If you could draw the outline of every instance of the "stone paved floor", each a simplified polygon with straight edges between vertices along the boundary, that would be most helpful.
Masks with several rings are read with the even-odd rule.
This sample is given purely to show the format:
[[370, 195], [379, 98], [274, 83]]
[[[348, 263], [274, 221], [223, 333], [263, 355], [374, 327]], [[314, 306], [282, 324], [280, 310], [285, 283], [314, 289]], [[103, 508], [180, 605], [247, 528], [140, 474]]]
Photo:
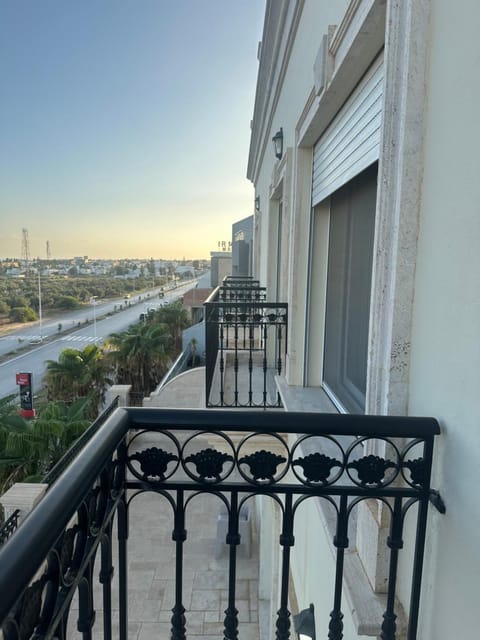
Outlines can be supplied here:
[[[129, 640], [170, 640], [170, 622], [174, 600], [174, 590], [175, 544], [171, 539], [172, 526], [171, 509], [165, 498], [153, 493], [145, 493], [136, 497], [132, 502], [130, 510], [130, 535], [128, 544], [129, 594]], [[187, 507], [186, 518], [187, 539], [184, 545], [184, 578], [183, 603], [186, 609], [187, 629], [187, 638], [194, 640], [222, 640], [224, 611], [227, 607], [228, 585], [228, 553], [226, 545], [219, 558], [215, 558], [215, 548], [219, 499], [212, 496], [204, 495], [195, 497]], [[236, 605], [239, 612], [239, 640], [258, 640], [258, 553], [254, 535], [251, 558], [247, 557], [244, 546], [240, 545], [237, 558]], [[76, 610], [72, 610], [68, 640], [79, 640], [82, 635], [73, 629], [76, 625]], [[102, 640], [102, 611], [97, 609], [94, 636], [95, 640]], [[118, 612], [118, 596], [114, 587], [113, 599], [114, 621]], [[96, 587], [98, 592], [95, 597], [95, 603], [102, 603], [100, 587]], [[114, 622], [113, 638], [118, 637], [118, 623]]]

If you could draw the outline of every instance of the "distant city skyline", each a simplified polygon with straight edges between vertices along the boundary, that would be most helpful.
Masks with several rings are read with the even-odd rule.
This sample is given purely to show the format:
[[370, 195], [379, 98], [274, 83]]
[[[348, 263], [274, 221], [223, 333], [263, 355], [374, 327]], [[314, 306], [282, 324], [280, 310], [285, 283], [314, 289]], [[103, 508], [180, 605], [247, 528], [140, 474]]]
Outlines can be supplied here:
[[[185, 262], [196, 261], [201, 262], [210, 260], [210, 253], [204, 257], [196, 258], [189, 256], [166, 257], [164, 256], [136, 256], [107, 258], [100, 256], [76, 255], [53, 257], [49, 260], [52, 264], [62, 262], [86, 258], [90, 262], [120, 262], [124, 261], [133, 262], [148, 262], [153, 259], [156, 262], [178, 262], [187, 261]], [[21, 255], [13, 255], [11, 256], [0, 256], [0, 264], [11, 261], [23, 263], [24, 261]], [[46, 258], [41, 256], [30, 256], [30, 264], [35, 265], [39, 260], [42, 264], [48, 262]], [[217, 254], [221, 251], [219, 250], [213, 252]]]
[[0, 104], [0, 255], [21, 258], [22, 228], [28, 228], [31, 257], [46, 258], [46, 241], [50, 243], [51, 259], [87, 255], [93, 259], [140, 259], [163, 256], [194, 259], [205, 258], [218, 249], [218, 241], [229, 241], [232, 223], [253, 213], [253, 189], [245, 177], [258, 61], [257, 54], [265, 7], [265, 0], [141, 0], [105, 0], [89, 3], [76, 3], [59, 0], [4, 0], [0, 5], [0, 77], [3, 95]]

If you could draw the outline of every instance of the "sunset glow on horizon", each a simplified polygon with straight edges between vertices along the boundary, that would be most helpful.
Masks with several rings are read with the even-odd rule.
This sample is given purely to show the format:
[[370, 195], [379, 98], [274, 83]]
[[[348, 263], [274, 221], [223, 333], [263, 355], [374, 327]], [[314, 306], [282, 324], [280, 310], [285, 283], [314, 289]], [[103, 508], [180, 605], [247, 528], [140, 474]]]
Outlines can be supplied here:
[[265, 3], [259, 0], [245, 0], [241, 3], [219, 0], [146, 0], [140, 4], [114, 0], [97, 3], [64, 3], [59, 0], [6, 2], [0, 4], [0, 73], [4, 98], [0, 103], [2, 146], [0, 154], [0, 257], [20, 257], [23, 227], [28, 229], [31, 256], [45, 258], [48, 240], [52, 259], [85, 254], [93, 258], [206, 258], [218, 248], [218, 242], [231, 239], [231, 224], [253, 213], [253, 188], [245, 177], [257, 70], [257, 48], [261, 33]]

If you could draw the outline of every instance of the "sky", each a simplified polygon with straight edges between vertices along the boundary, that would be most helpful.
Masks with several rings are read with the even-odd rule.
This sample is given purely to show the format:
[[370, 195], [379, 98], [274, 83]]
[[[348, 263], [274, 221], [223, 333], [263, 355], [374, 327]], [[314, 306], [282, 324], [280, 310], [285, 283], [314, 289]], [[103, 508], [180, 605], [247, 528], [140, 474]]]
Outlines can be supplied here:
[[218, 242], [231, 239], [231, 224], [253, 213], [254, 193], [246, 172], [258, 66], [257, 53], [265, 10], [265, 0], [0, 0], [0, 257], [21, 257], [23, 227], [28, 230], [30, 256], [45, 258], [48, 240], [52, 259], [87, 255], [92, 258], [202, 258], [218, 248]]

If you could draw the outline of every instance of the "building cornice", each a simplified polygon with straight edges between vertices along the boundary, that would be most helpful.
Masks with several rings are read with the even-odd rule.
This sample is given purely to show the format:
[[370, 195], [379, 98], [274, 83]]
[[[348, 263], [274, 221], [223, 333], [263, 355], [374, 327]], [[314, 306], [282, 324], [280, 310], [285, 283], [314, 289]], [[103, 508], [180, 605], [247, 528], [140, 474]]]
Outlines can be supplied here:
[[267, 0], [264, 30], [262, 40], [259, 71], [258, 75], [247, 172], [247, 178], [255, 183], [257, 179], [259, 167], [262, 163], [265, 150], [270, 141], [269, 131], [271, 130], [274, 114], [278, 103], [305, 0], [296, 0], [292, 2], [285, 0]]
[[352, 0], [347, 9], [341, 22], [331, 36], [327, 36], [327, 44], [325, 55], [329, 58], [325, 62], [325, 74], [322, 89], [317, 96], [314, 88], [296, 125], [298, 145], [302, 147], [312, 147], [325, 130], [371, 64], [383, 48], [386, 16], [386, 0]]

